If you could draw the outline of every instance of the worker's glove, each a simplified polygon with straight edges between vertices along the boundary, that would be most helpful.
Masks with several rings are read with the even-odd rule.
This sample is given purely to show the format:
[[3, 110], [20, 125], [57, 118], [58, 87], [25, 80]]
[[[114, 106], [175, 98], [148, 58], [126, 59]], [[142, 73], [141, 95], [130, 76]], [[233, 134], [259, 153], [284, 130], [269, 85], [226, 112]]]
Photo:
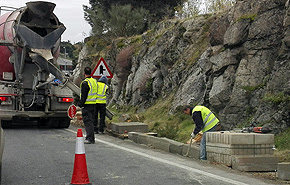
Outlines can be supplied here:
[[192, 131], [191, 135], [191, 139], [192, 139], [196, 136], [195, 135]]

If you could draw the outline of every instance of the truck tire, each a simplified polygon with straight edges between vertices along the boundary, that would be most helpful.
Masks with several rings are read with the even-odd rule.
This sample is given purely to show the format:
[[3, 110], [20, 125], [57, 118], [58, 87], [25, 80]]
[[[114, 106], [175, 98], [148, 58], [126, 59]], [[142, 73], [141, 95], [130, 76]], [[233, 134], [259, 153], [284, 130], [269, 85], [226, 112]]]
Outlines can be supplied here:
[[48, 118], [46, 121], [46, 127], [53, 128], [68, 128], [70, 124], [70, 120], [67, 118]]
[[59, 128], [68, 128], [70, 124], [70, 119], [66, 118], [62, 119], [61, 120], [59, 126]]
[[4, 129], [6, 128], [10, 128], [8, 127], [11, 126], [12, 121], [0, 120], [1, 127]]

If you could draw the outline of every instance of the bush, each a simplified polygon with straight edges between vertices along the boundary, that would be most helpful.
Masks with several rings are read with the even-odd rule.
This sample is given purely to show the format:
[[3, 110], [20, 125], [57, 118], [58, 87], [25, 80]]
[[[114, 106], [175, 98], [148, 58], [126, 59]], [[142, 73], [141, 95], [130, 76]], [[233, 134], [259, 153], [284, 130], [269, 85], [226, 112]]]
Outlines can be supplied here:
[[290, 129], [289, 127], [286, 131], [276, 136], [275, 137], [275, 145], [278, 150], [288, 150], [286, 149], [290, 150]]

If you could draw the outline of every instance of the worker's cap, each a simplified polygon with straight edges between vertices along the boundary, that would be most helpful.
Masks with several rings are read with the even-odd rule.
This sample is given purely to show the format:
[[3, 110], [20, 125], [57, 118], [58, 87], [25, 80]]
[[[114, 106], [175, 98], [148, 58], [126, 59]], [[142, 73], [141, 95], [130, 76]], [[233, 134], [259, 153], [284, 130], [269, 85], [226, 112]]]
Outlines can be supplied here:
[[102, 82], [106, 84], [107, 84], [108, 80], [106, 76], [102, 75], [100, 79], [97, 81]]

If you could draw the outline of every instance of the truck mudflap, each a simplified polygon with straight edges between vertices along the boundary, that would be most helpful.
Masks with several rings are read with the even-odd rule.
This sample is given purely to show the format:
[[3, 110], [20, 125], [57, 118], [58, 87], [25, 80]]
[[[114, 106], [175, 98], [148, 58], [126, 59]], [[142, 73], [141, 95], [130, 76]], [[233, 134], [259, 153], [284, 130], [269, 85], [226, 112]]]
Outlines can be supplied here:
[[16, 125], [36, 125], [43, 126], [51, 128], [68, 128], [70, 124], [70, 120], [67, 115], [67, 111], [51, 111], [47, 112], [39, 111], [25, 111], [5, 110], [0, 110], [0, 121], [3, 129], [4, 128], [5, 128]]

